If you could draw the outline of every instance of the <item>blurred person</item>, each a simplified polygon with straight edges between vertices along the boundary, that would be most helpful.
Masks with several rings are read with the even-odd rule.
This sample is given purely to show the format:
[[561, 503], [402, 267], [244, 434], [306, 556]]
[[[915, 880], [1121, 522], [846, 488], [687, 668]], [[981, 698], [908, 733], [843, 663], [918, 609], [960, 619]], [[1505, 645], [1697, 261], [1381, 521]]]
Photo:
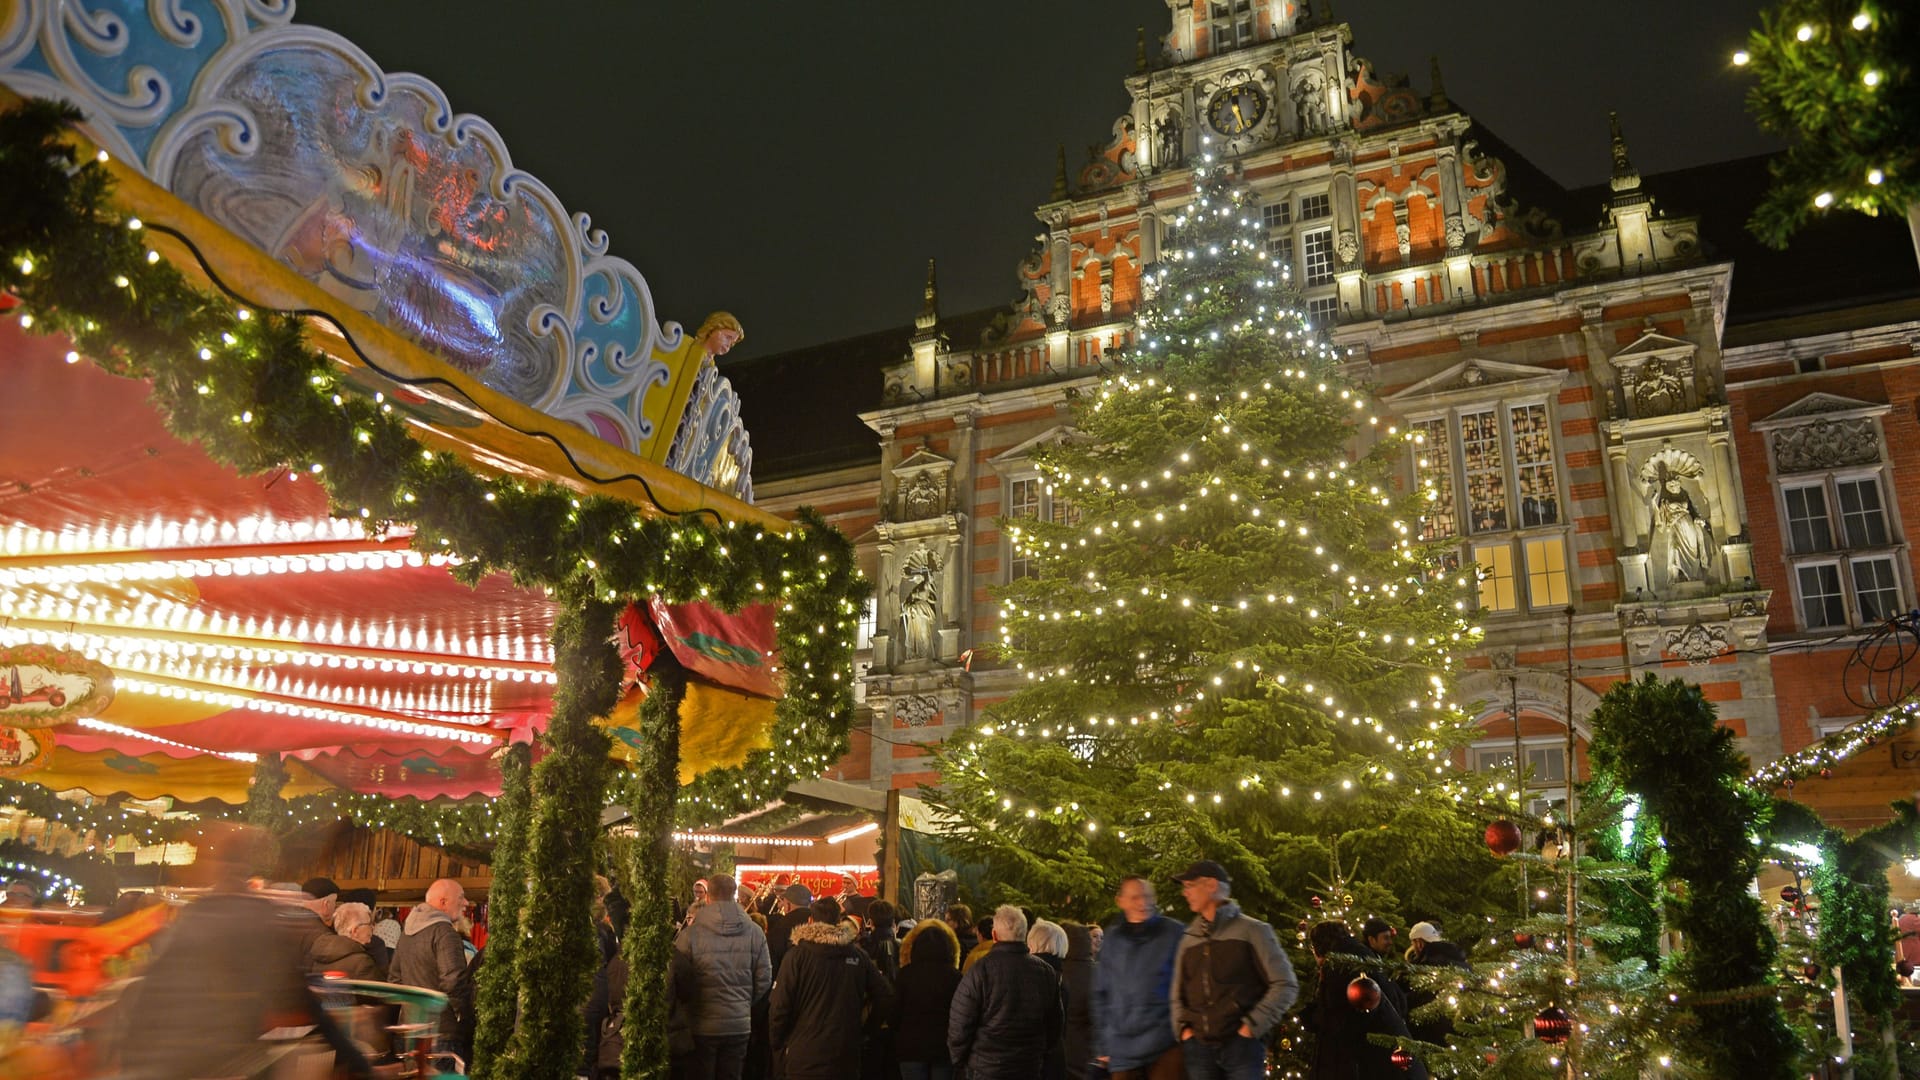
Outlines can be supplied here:
[[864, 1035], [877, 1028], [891, 1012], [893, 993], [888, 981], [857, 947], [837, 901], [829, 898], [816, 901], [809, 910], [809, 921], [793, 932], [794, 944], [785, 957], [772, 992], [769, 1014], [769, 1035], [777, 1074], [788, 1080], [845, 1080], [860, 1076]]
[[955, 933], [958, 945], [958, 955], [963, 958], [980, 943], [980, 936], [976, 930], [974, 917], [970, 908], [964, 904], [955, 904], [946, 909], [945, 918], [949, 926]]
[[996, 910], [992, 922], [994, 939], [986, 956], [965, 972], [955, 992], [948, 1026], [948, 1051], [956, 1071], [964, 1071], [968, 1080], [1039, 1080], [1047, 1049], [1059, 1040], [1064, 1021], [1057, 975], [1049, 965], [1028, 953], [1028, 923], [1018, 907], [1002, 906]]
[[961, 978], [959, 941], [949, 923], [936, 918], [919, 921], [901, 943], [891, 1024], [894, 1055], [901, 1080], [952, 1080], [954, 1072], [947, 1044], [948, 1027], [953, 998]]
[[1089, 926], [1089, 932], [1094, 959], [1098, 960], [1104, 941], [1104, 928], [1098, 924]]
[[861, 894], [857, 876], [848, 872], [842, 872], [840, 876], [841, 886], [837, 899], [841, 906], [843, 913], [859, 918], [864, 922], [869, 908], [874, 899]]
[[385, 982], [386, 970], [376, 959], [366, 944], [372, 940], [371, 914], [364, 904], [342, 904], [334, 910], [334, 929], [310, 943], [308, 949], [309, 973], [323, 975], [339, 972], [344, 978]]
[[471, 1057], [471, 1047], [466, 1034], [472, 1030], [474, 989], [463, 942], [454, 922], [470, 908], [460, 881], [439, 878], [428, 887], [424, 902], [410, 910], [388, 974], [390, 981], [445, 993], [449, 1001], [440, 1018], [437, 1050], [458, 1055], [464, 1061]]
[[1068, 1065], [1065, 1052], [1064, 1019], [1072, 1008], [1066, 983], [1064, 967], [1069, 944], [1064, 927], [1047, 920], [1036, 920], [1030, 928], [1026, 940], [1029, 953], [1046, 963], [1055, 974], [1063, 1022], [1059, 1036], [1053, 1039], [1044, 1050], [1041, 1076], [1042, 1080], [1065, 1080]]
[[1067, 940], [1067, 949], [1062, 967], [1062, 978], [1066, 996], [1066, 1014], [1062, 1040], [1065, 1057], [1065, 1073], [1069, 1080], [1084, 1080], [1092, 1055], [1092, 988], [1096, 968], [1091, 927], [1077, 922], [1060, 923]]
[[994, 943], [994, 919], [989, 917], [978, 920], [975, 925], [976, 945], [967, 953], [962, 962], [963, 974], [990, 952]]
[[873, 900], [868, 909], [868, 924], [860, 941], [861, 947], [890, 982], [897, 976], [899, 967], [899, 938], [895, 932], [897, 910], [893, 904], [884, 900]]
[[334, 1048], [337, 1066], [356, 1078], [375, 1075], [363, 1056], [331, 1020], [305, 984], [305, 954], [296, 929], [278, 903], [248, 890], [245, 871], [267, 851], [267, 833], [254, 827], [216, 820], [201, 826], [196, 861], [178, 871], [184, 883], [210, 890], [182, 910], [159, 940], [147, 973], [130, 987], [122, 1001], [117, 1076], [121, 1080], [179, 1080], [186, 1077], [252, 1076], [270, 1067], [272, 1046], [259, 1036], [282, 1025], [313, 1025]]
[[582, 1066], [590, 1074], [599, 1057], [599, 1044], [604, 1023], [611, 1010], [609, 972], [609, 966], [619, 951], [619, 943], [606, 901], [612, 890], [612, 884], [604, 875], [594, 874], [595, 894], [591, 914], [599, 957], [588, 998], [583, 1005], [585, 1031]]
[[1300, 992], [1294, 973], [1270, 925], [1245, 915], [1229, 898], [1231, 881], [1226, 869], [1214, 861], [1200, 860], [1177, 878], [1183, 885], [1183, 899], [1196, 916], [1180, 941], [1170, 993], [1173, 1024], [1181, 1039], [1184, 1066], [1188, 1080], [1260, 1080], [1266, 1073], [1265, 1035], [1285, 1016]]
[[334, 933], [350, 938], [363, 947], [381, 973], [379, 978], [383, 980], [391, 962], [391, 951], [383, 940], [376, 935], [372, 911], [367, 904], [361, 902], [341, 903], [334, 912]]
[[1158, 912], [1154, 887], [1145, 878], [1134, 876], [1123, 879], [1114, 899], [1122, 917], [1110, 925], [1095, 972], [1092, 1011], [1094, 1060], [1105, 1066], [1116, 1080], [1177, 1080], [1184, 1074], [1183, 1055], [1175, 1032], [1169, 1025], [1174, 962], [1186, 929], [1181, 923]]
[[295, 911], [288, 913], [296, 927], [308, 960], [302, 970], [311, 970], [316, 942], [332, 934], [331, 919], [338, 900], [339, 889], [329, 878], [315, 877], [303, 884], [277, 883], [271, 887], [275, 892], [303, 894], [304, 898], [294, 900]]

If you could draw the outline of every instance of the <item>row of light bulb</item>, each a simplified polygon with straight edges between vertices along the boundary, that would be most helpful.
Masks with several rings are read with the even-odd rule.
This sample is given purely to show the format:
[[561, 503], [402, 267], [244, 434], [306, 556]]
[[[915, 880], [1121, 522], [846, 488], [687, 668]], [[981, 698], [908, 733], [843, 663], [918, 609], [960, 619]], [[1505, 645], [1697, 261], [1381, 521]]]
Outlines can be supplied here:
[[136, 678], [115, 679], [116, 691], [148, 695], [326, 722], [340, 725], [483, 745], [495, 743], [499, 737], [491, 732], [373, 715], [357, 711], [306, 705], [291, 702], [260, 700], [230, 691], [186, 687]]
[[362, 547], [341, 551], [245, 556], [211, 556], [199, 558], [154, 560], [138, 558], [125, 561], [55, 562], [40, 564], [17, 562], [0, 567], [0, 586], [19, 586], [61, 583], [106, 584], [215, 577], [237, 577], [377, 570], [457, 565], [458, 560], [446, 555], [423, 556], [413, 551], [367, 551]]
[[[336, 518], [287, 520], [264, 516], [247, 516], [234, 521], [153, 519], [148, 522], [44, 530], [17, 522], [0, 529], [0, 557], [48, 553], [82, 553], [133, 552], [224, 545], [278, 545], [332, 541], [364, 541], [364, 531], [357, 522]], [[411, 536], [411, 530], [396, 527], [388, 532], [390, 538]]]

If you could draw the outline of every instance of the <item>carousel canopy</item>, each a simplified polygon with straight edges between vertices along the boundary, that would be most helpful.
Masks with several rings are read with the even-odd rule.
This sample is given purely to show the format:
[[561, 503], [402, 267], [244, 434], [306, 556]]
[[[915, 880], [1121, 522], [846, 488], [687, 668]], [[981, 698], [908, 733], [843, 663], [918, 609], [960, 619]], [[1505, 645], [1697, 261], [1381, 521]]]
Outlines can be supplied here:
[[[112, 201], [153, 252], [237, 308], [299, 313], [307, 341], [337, 363], [340, 394], [379, 403], [426, 452], [449, 451], [479, 473], [625, 500], [640, 518], [694, 514], [775, 533], [789, 524], [751, 506], [750, 451], [732, 392], [712, 364], [741, 334], [722, 312], [693, 333], [657, 320], [645, 279], [536, 180], [519, 171], [484, 121], [453, 113], [435, 86], [414, 76], [387, 76], [348, 41], [256, 6], [221, 6], [189, 35], [158, 9], [127, 17], [111, 56], [75, 45], [56, 5], [29, 5], [0, 68], [0, 110], [37, 95], [78, 104], [87, 145], [114, 177]], [[170, 433], [145, 381], [105, 373], [60, 335], [42, 336], [0, 295], [0, 774], [106, 795], [242, 800], [259, 755], [286, 757], [289, 796], [332, 789], [431, 798], [497, 793], [493, 751], [538, 731], [551, 708], [553, 600], [498, 573], [463, 583], [457, 557], [417, 546], [407, 526], [369, 531], [300, 464], [245, 476]], [[693, 676], [682, 712], [682, 778], [766, 747], [776, 697], [773, 612], [766, 604], [729, 615], [703, 605], [639, 602], [621, 625], [631, 671], [669, 649]], [[133, 58], [164, 87], [153, 108], [130, 111], [108, 85]], [[605, 723], [623, 746], [639, 697], [632, 691]]]

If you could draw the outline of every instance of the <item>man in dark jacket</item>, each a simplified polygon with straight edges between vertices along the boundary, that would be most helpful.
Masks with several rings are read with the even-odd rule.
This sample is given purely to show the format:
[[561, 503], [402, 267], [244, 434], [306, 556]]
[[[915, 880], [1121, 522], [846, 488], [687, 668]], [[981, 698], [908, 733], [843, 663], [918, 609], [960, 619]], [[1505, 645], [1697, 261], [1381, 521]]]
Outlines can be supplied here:
[[846, 1080], [860, 1075], [864, 1034], [877, 1028], [892, 1011], [892, 987], [864, 953], [854, 945], [854, 930], [841, 924], [842, 913], [837, 901], [827, 897], [811, 905], [809, 922], [793, 931], [794, 944], [784, 959], [770, 999], [769, 1036], [778, 1074], [789, 1080]]
[[462, 1032], [470, 1031], [473, 1006], [473, 985], [461, 936], [453, 924], [470, 906], [459, 881], [440, 878], [428, 888], [424, 904], [413, 907], [408, 916], [388, 974], [391, 982], [438, 991], [448, 996], [448, 1006], [440, 1017], [437, 1049], [469, 1059], [472, 1053]]
[[691, 924], [676, 938], [675, 949], [691, 958], [695, 973], [692, 1024], [696, 1050], [691, 1060], [692, 1080], [740, 1080], [752, 1029], [753, 1004], [768, 993], [773, 980], [767, 936], [747, 916], [734, 899], [738, 890], [731, 876], [716, 875], [708, 880], [707, 902], [696, 908]]
[[1270, 925], [1245, 915], [1229, 900], [1230, 878], [1220, 863], [1202, 859], [1179, 876], [1185, 901], [1197, 917], [1183, 935], [1176, 958], [1170, 996], [1173, 1029], [1182, 1041], [1185, 1070], [1190, 1080], [1260, 1080], [1265, 1075], [1265, 1036], [1295, 1002], [1299, 988], [1291, 966]]
[[1002, 906], [994, 912], [992, 949], [965, 973], [955, 994], [949, 1019], [948, 1048], [956, 1074], [964, 1070], [968, 1080], [1039, 1080], [1048, 1048], [1061, 1038], [1064, 1017], [1058, 977], [1046, 963], [1031, 955], [1026, 945], [1028, 922], [1018, 907]]
[[[1360, 940], [1370, 958], [1390, 967], [1398, 957], [1393, 947], [1396, 935], [1394, 928], [1384, 920], [1376, 916], [1367, 919], [1363, 925]], [[1404, 979], [1389, 971], [1376, 970], [1369, 972], [1379, 985], [1386, 1000], [1403, 1019], [1408, 1015], [1408, 986]]]
[[796, 881], [785, 888], [776, 901], [774, 912], [767, 916], [768, 923], [766, 933], [770, 951], [769, 955], [772, 971], [778, 973], [787, 950], [792, 946], [792, 931], [807, 923], [813, 898], [808, 888]]
[[1179, 922], [1158, 913], [1153, 885], [1137, 875], [1123, 880], [1114, 901], [1124, 917], [1107, 927], [1099, 961], [1095, 966], [1092, 997], [1093, 1057], [1106, 1066], [1115, 1080], [1178, 1080], [1183, 1074], [1182, 1054], [1176, 1037], [1168, 1023], [1173, 966], [1185, 929]]
[[[1411, 942], [1405, 958], [1415, 966], [1470, 968], [1465, 955], [1457, 944], [1445, 940], [1436, 924], [1424, 921], [1415, 924], [1408, 932]], [[1406, 1018], [1412, 1037], [1425, 1042], [1447, 1045], [1454, 1028], [1452, 1021], [1444, 1016], [1420, 1023], [1414, 1023], [1411, 1012], [1432, 1002], [1436, 996], [1432, 990], [1416, 989], [1409, 992]]]

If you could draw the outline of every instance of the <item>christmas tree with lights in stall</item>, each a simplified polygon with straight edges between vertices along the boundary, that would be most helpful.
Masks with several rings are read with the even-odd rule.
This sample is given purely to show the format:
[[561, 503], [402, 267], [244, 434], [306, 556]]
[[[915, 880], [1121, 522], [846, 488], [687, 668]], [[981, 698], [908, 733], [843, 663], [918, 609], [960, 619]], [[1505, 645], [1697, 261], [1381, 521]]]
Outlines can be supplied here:
[[1056, 511], [1047, 518], [1004, 521], [1014, 551], [1033, 571], [996, 592], [994, 661], [1025, 676], [1020, 689], [937, 748], [943, 787], [930, 794], [952, 854], [986, 866], [997, 891], [981, 901], [1021, 900], [1056, 918], [1106, 914], [1120, 874], [1145, 874], [1169, 894], [1172, 874], [1197, 857], [1221, 861], [1232, 875], [1232, 896], [1251, 914], [1291, 927], [1336, 851], [1359, 867], [1347, 907], [1359, 921], [1371, 914], [1441, 918], [1500, 906], [1495, 866], [1461, 804], [1471, 800], [1450, 760], [1464, 725], [1449, 696], [1456, 652], [1477, 641], [1475, 583], [1418, 540], [1423, 491], [1405, 492], [1396, 480], [1416, 447], [1305, 319], [1285, 269], [1266, 254], [1260, 210], [1229, 170], [1205, 156], [1194, 166], [1195, 189], [1156, 266], [1148, 268], [1137, 336], [1110, 376], [1079, 393], [1072, 434], [1033, 455]]

